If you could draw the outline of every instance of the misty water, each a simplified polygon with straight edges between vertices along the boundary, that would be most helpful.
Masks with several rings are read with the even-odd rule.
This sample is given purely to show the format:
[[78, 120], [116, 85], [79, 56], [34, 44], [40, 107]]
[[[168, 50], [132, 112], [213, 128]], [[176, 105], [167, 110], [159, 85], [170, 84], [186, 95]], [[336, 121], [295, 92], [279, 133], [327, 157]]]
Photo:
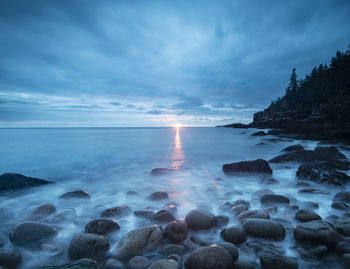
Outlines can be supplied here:
[[[279, 183], [270, 185], [264, 184], [264, 176], [254, 175], [225, 175], [222, 170], [222, 165], [231, 162], [261, 158], [268, 160], [279, 154], [284, 147], [300, 142], [307, 149], [312, 149], [317, 145], [317, 141], [295, 141], [288, 139], [277, 139], [271, 136], [259, 137], [252, 137], [253, 129], [248, 130], [224, 128], [163, 128], [61, 128], [41, 129], [0, 129], [0, 174], [10, 172], [44, 179], [54, 182], [53, 184], [0, 194], [0, 241], [4, 245], [3, 249], [11, 249], [8, 237], [9, 230], [28, 216], [36, 206], [46, 203], [55, 204], [58, 213], [68, 209], [74, 208], [76, 215], [75, 221], [69, 220], [58, 223], [51, 222], [50, 225], [57, 227], [58, 235], [50, 241], [50, 246], [39, 249], [20, 248], [23, 256], [23, 268], [31, 268], [43, 264], [67, 264], [66, 250], [74, 234], [83, 232], [86, 224], [91, 220], [99, 217], [104, 209], [125, 204], [135, 211], [149, 207], [155, 211], [169, 207], [169, 201], [177, 208], [176, 219], [184, 219], [189, 210], [200, 207], [208, 209], [216, 215], [226, 215], [230, 218], [228, 225], [239, 223], [234, 216], [220, 210], [221, 203], [244, 199], [251, 203], [250, 209], [261, 209], [259, 190], [268, 189], [276, 193], [290, 196], [292, 204], [300, 205], [304, 202], [311, 201], [319, 203], [320, 207], [315, 211], [323, 218], [335, 213], [331, 208], [332, 197], [339, 188], [314, 184], [318, 189], [326, 190], [327, 194], [300, 194], [295, 186], [295, 173], [299, 164], [271, 164], [273, 176]], [[111, 253], [121, 237], [130, 230], [153, 224], [147, 220], [131, 215], [116, 220], [122, 229], [111, 235]], [[91, 194], [91, 199], [75, 202], [58, 199], [63, 193], [81, 188]], [[287, 256], [299, 257], [296, 251], [292, 231], [288, 229], [285, 241], [271, 241], [284, 249]], [[220, 227], [207, 231], [191, 233], [208, 242], [220, 241]], [[271, 217], [283, 217], [296, 224], [293, 210], [278, 208], [277, 212], [271, 213]], [[170, 199], [163, 202], [154, 202], [148, 199], [149, 194], [160, 190], [168, 192]], [[175, 168], [174, 171], [157, 176], [151, 174], [152, 169], [159, 168]], [[257, 260], [257, 257], [242, 247], [239, 256]], [[300, 259], [300, 268], [312, 266]], [[137, 191], [140, 195], [128, 195], [128, 191]], [[154, 253], [148, 257], [156, 259], [158, 254]], [[249, 237], [248, 241], [257, 241], [261, 240]], [[349, 152], [341, 151], [348, 156]]]

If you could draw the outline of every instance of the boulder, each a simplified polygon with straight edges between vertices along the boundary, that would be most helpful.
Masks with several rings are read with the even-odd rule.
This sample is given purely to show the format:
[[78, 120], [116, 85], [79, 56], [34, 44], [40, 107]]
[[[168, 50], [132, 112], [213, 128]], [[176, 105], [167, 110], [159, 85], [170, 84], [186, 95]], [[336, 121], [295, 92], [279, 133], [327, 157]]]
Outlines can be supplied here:
[[145, 227], [141, 228], [131, 231], [124, 236], [119, 242], [116, 248], [116, 257], [120, 260], [127, 261], [136, 256], [139, 256], [143, 254], [143, 252], [149, 251], [160, 244], [163, 238], [163, 231], [160, 225], [154, 225], [153, 226]]
[[84, 259], [80, 259], [71, 263], [66, 264], [57, 266], [50, 266], [52, 265], [44, 266], [40, 266], [39, 269], [98, 269], [100, 268], [97, 263], [96, 261], [86, 258], [82, 258]]
[[346, 236], [350, 236], [350, 217], [346, 216], [341, 216], [343, 217], [338, 218], [335, 223], [336, 230], [340, 233]]
[[234, 261], [233, 266], [234, 269], [255, 269], [257, 268], [256, 264], [252, 261], [244, 260], [239, 259], [239, 260]]
[[228, 174], [233, 173], [242, 172], [251, 173], [255, 173], [272, 174], [272, 170], [270, 167], [269, 163], [265, 160], [261, 159], [256, 159], [258, 160], [249, 161], [245, 161], [228, 164], [224, 164], [223, 167], [223, 171]]
[[78, 234], [73, 237], [71, 241], [68, 249], [67, 254], [69, 260], [77, 260], [83, 258], [89, 258], [94, 260], [98, 260], [102, 258], [105, 253], [109, 250], [110, 244], [108, 238], [103, 236], [87, 233]]
[[169, 199], [168, 193], [163, 191], [157, 191], [159, 192], [152, 193], [149, 197], [150, 200], [157, 201]]
[[219, 269], [217, 268], [224, 269], [232, 269], [233, 265], [233, 261], [232, 257], [228, 251], [224, 247], [215, 245], [213, 246], [203, 247], [196, 250], [189, 254], [185, 260], [184, 264], [186, 269]]
[[134, 215], [138, 217], [149, 219], [150, 218], [154, 215], [154, 212], [151, 210], [136, 210], [135, 212], [134, 210]]
[[297, 260], [296, 258], [288, 257], [274, 253], [265, 253], [260, 256], [260, 261], [262, 269], [282, 269], [280, 268], [287, 269], [298, 269], [298, 265]]
[[120, 206], [109, 208], [103, 211], [100, 216], [102, 218], [119, 218], [127, 216], [131, 214], [132, 213], [132, 209], [129, 207], [125, 205], [121, 206]]
[[328, 250], [328, 248], [324, 245], [318, 245], [316, 246], [315, 246], [309, 249], [309, 254], [321, 257], [327, 254]]
[[260, 218], [269, 219], [270, 217], [268, 213], [262, 210], [250, 210], [240, 213], [237, 217], [237, 219], [242, 221], [249, 218]]
[[340, 241], [342, 242], [337, 243], [336, 248], [337, 251], [342, 254], [346, 253], [350, 253], [350, 243], [345, 241]]
[[137, 257], [133, 257], [128, 263], [126, 267], [126, 269], [146, 269], [150, 264], [150, 260], [149, 262], [148, 258], [141, 256], [135, 256]]
[[151, 174], [154, 176], [158, 176], [170, 173], [170, 172], [174, 172], [179, 170], [179, 168], [154, 168], [156, 169], [152, 169]]
[[240, 244], [244, 243], [247, 239], [247, 235], [245, 231], [242, 226], [235, 225], [226, 228], [222, 230], [220, 234], [225, 241], [235, 244]]
[[26, 221], [17, 225], [12, 229], [10, 230], [9, 237], [10, 241], [15, 244], [20, 245], [38, 245], [48, 240], [57, 235], [56, 228], [52, 227], [48, 225], [32, 221]]
[[22, 257], [21, 252], [17, 251], [18, 250], [14, 250], [12, 251], [0, 251], [0, 266], [10, 269], [19, 267], [21, 265], [22, 261]]
[[258, 131], [254, 133], [253, 132], [252, 136], [265, 136], [268, 134], [263, 131]]
[[292, 145], [287, 147], [281, 150], [284, 151], [288, 152], [298, 150], [303, 150], [304, 148], [302, 145], [298, 144], [294, 145]]
[[28, 220], [30, 220], [35, 221], [43, 219], [56, 213], [56, 208], [54, 205], [50, 204], [44, 204], [33, 210], [33, 212], [29, 215]]
[[165, 223], [170, 222], [176, 220], [174, 216], [168, 211], [170, 210], [160, 210], [151, 217], [152, 222], [157, 223]]
[[341, 236], [325, 221], [321, 220], [316, 220], [308, 222], [295, 226], [293, 233], [296, 240], [301, 243], [307, 243], [315, 245], [322, 244], [326, 245], [328, 247], [333, 247], [339, 242], [343, 240]]
[[5, 191], [14, 190], [22, 188], [38, 186], [46, 184], [53, 183], [52, 182], [36, 178], [28, 177], [20, 174], [10, 173], [7, 173], [0, 175], [0, 191]]
[[196, 230], [203, 229], [208, 229], [216, 226], [217, 222], [216, 218], [213, 214], [208, 211], [204, 210], [195, 209], [195, 210], [190, 211], [188, 215], [186, 216], [185, 220], [189, 228], [192, 229]]
[[124, 264], [119, 261], [115, 259], [110, 258], [110, 259], [107, 260], [104, 265], [103, 269], [123, 269], [125, 268]]
[[68, 208], [66, 209], [65, 209], [56, 214], [52, 219], [53, 222], [55, 223], [66, 222], [75, 223], [77, 216], [76, 210], [73, 208]]
[[298, 169], [296, 173], [296, 178], [299, 180], [308, 180], [313, 181], [319, 183], [328, 183], [337, 185], [341, 185], [345, 184], [350, 181], [350, 177], [346, 174], [342, 172], [337, 171], [333, 169], [321, 166], [317, 164], [301, 164]]
[[285, 230], [283, 226], [279, 223], [267, 219], [249, 218], [244, 221], [242, 225], [248, 235], [255, 236], [253, 237], [269, 238], [273, 239], [278, 238], [284, 238], [285, 236]]
[[164, 231], [164, 237], [165, 237], [171, 240], [171, 241], [179, 243], [184, 241], [186, 239], [188, 232], [188, 226], [186, 222], [180, 221], [175, 221], [177, 222], [173, 222], [167, 225]]
[[234, 244], [227, 242], [220, 242], [216, 243], [216, 245], [224, 247], [230, 254], [232, 258], [234, 261], [238, 259], [239, 253], [238, 249]]
[[65, 193], [58, 198], [60, 199], [90, 199], [91, 197], [88, 192], [81, 190], [75, 190], [77, 191], [73, 191]]
[[316, 220], [322, 220], [322, 218], [316, 213], [312, 210], [306, 209], [298, 209], [295, 214], [295, 216], [298, 220], [302, 222], [306, 222]]
[[184, 245], [180, 244], [166, 244], [160, 249], [159, 253], [165, 255], [169, 255], [174, 254], [183, 255], [186, 251], [186, 249]]
[[148, 269], [180, 269], [181, 267], [179, 263], [171, 259], [161, 259], [152, 264]]
[[85, 233], [90, 233], [100, 235], [106, 235], [112, 232], [114, 232], [120, 230], [120, 226], [119, 225], [116, 221], [108, 219], [93, 219], [95, 220], [91, 220], [85, 227]]
[[260, 202], [261, 200], [261, 204], [266, 205], [272, 205], [285, 204], [285, 205], [289, 204], [290, 201], [289, 198], [283, 195], [273, 194], [263, 194], [261, 197]]

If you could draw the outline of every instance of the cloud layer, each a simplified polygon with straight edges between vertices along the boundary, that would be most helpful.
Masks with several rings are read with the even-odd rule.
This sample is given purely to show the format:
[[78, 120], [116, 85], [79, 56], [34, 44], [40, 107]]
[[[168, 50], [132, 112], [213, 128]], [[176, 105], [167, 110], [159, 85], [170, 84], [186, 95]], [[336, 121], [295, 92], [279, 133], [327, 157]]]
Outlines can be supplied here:
[[0, 104], [0, 126], [166, 126], [179, 122], [190, 125], [217, 125], [238, 121], [249, 122], [253, 113], [263, 108], [284, 92], [292, 68], [296, 67], [299, 76], [303, 76], [314, 66], [328, 61], [337, 49], [345, 50], [350, 40], [350, 2], [346, 0], [322, 1], [251, 1], [77, 1], [33, 1], [5, 0], [0, 2]]

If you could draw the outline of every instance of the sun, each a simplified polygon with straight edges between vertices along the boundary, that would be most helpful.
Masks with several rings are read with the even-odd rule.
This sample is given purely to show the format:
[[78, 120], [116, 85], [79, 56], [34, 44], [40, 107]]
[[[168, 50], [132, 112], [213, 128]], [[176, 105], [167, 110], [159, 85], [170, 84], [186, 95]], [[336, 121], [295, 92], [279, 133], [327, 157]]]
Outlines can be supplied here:
[[182, 127], [183, 125], [180, 123], [176, 123], [172, 126], [177, 129], [178, 129]]

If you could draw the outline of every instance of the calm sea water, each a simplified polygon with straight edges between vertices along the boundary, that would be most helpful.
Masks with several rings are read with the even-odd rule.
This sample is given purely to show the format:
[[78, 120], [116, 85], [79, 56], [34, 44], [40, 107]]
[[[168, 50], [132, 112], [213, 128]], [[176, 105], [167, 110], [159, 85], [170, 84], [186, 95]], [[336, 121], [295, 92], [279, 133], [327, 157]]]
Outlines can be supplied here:
[[[22, 249], [25, 268], [44, 263], [61, 264], [67, 261], [65, 251], [74, 233], [83, 232], [85, 224], [92, 219], [97, 218], [104, 209], [120, 205], [128, 205], [135, 211], [149, 206], [155, 210], [163, 209], [165, 204], [148, 201], [147, 196], [156, 191], [168, 191], [171, 200], [177, 204], [177, 219], [184, 218], [191, 209], [201, 206], [209, 209], [216, 214], [221, 213], [218, 208], [222, 202], [243, 199], [251, 201], [251, 209], [260, 209], [259, 197], [254, 193], [261, 189], [269, 189], [277, 193], [291, 195], [295, 198], [294, 203], [305, 201], [316, 201], [320, 203], [320, 209], [316, 212], [324, 217], [331, 213], [330, 203], [335, 191], [327, 195], [298, 194], [294, 187], [297, 164], [272, 165], [275, 179], [279, 180], [279, 184], [266, 186], [262, 182], [262, 178], [258, 176], [228, 176], [222, 173], [222, 165], [229, 162], [262, 158], [267, 160], [281, 153], [281, 149], [296, 142], [288, 139], [275, 140], [271, 137], [250, 137], [255, 130], [230, 129], [222, 128], [182, 128], [178, 130], [171, 128], [54, 128], [50, 129], [0, 129], [0, 173], [12, 172], [53, 181], [55, 184], [0, 195], [0, 216], [2, 223], [0, 230], [0, 239], [7, 249], [11, 246], [8, 240], [8, 230], [23, 220], [35, 207], [44, 203], [54, 203], [58, 212], [73, 207], [77, 214], [76, 223], [69, 222], [58, 225], [59, 233], [52, 244], [59, 246], [57, 251]], [[83, 203], [67, 204], [57, 199], [63, 192], [82, 188], [91, 194], [91, 200]], [[112, 250], [121, 236], [129, 230], [150, 224], [131, 215], [118, 221], [122, 229], [111, 240]], [[176, 168], [179, 170], [160, 176], [151, 176], [151, 169], [160, 168]], [[288, 255], [297, 256], [291, 246], [293, 241], [290, 235], [285, 241], [280, 242]], [[206, 240], [213, 242], [220, 239], [218, 231], [200, 234]], [[297, 141], [312, 150], [316, 145], [316, 141]], [[275, 217], [288, 217], [285, 212], [276, 212]], [[141, 195], [131, 196], [126, 194], [127, 191], [136, 191]], [[237, 222], [233, 216], [229, 216], [229, 225]]]

